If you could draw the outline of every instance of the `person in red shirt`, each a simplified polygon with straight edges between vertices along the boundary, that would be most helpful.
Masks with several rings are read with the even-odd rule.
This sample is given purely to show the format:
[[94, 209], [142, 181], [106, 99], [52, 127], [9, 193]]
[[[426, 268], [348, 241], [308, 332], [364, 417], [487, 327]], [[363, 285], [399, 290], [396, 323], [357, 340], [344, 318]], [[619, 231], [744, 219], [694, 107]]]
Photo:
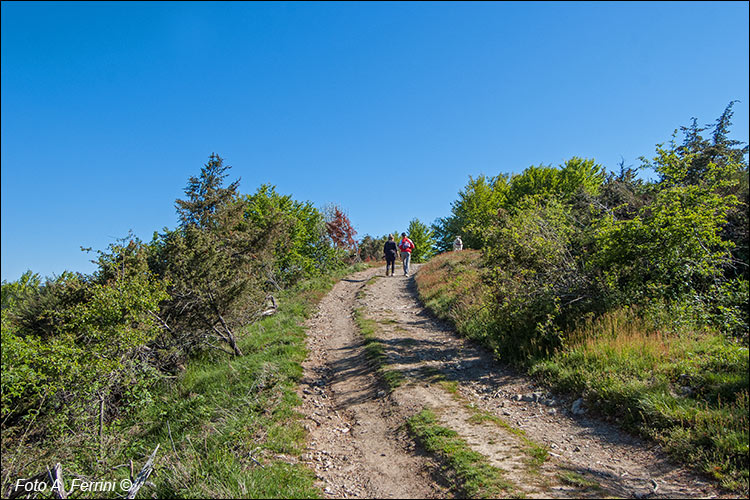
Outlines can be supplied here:
[[410, 262], [411, 254], [415, 247], [414, 243], [406, 235], [406, 233], [401, 233], [401, 240], [398, 245], [400, 252], [400, 256], [403, 264], [404, 276], [409, 277], [409, 266]]

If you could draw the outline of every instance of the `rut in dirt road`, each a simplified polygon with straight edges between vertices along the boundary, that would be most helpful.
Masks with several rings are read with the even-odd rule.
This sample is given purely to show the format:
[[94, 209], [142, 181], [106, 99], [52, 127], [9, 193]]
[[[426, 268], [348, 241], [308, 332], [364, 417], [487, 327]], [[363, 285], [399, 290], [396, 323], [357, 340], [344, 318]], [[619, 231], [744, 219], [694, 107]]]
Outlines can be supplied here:
[[[455, 432], [472, 450], [481, 454], [498, 472], [505, 485], [498, 495], [546, 498], [598, 498], [604, 496], [651, 498], [706, 498], [722, 496], [708, 482], [669, 462], [657, 449], [630, 436], [605, 423], [569, 413], [569, 405], [542, 392], [526, 378], [507, 371], [484, 350], [455, 335], [449, 327], [433, 319], [418, 302], [414, 278], [384, 277], [382, 267], [359, 272], [338, 283], [320, 304], [319, 312], [307, 323], [309, 355], [304, 365], [304, 378], [300, 389], [309, 437], [309, 450], [305, 455], [328, 497], [413, 498], [434, 498], [467, 495], [459, 481], [419, 447], [405, 429], [405, 421], [429, 407], [441, 426]], [[396, 387], [388, 387], [372, 362], [365, 356], [364, 341], [352, 317], [355, 309], [375, 325], [375, 334], [385, 355], [385, 369], [397, 374], [402, 382]]]
[[424, 458], [415, 453], [401, 426], [403, 420], [384, 396], [387, 388], [382, 384], [365, 354], [363, 340], [353, 320], [352, 313], [357, 293], [375, 272], [367, 270], [340, 281], [321, 302], [318, 313], [308, 322], [308, 359], [303, 363], [304, 377], [301, 387], [303, 402], [303, 411], [307, 417], [309, 435], [309, 450], [305, 456], [323, 483], [324, 492], [333, 497], [390, 498], [437, 498], [446, 496], [445, 491], [429, 475], [429, 469]]

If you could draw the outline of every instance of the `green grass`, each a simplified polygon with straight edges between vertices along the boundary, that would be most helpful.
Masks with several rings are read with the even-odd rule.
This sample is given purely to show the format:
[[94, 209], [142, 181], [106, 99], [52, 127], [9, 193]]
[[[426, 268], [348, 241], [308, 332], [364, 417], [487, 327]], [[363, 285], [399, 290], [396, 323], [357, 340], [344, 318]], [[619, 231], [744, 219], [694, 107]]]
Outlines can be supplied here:
[[[306, 356], [305, 331], [301, 325], [337, 280], [353, 271], [347, 268], [334, 276], [308, 281], [277, 296], [279, 307], [277, 313], [250, 326], [240, 335], [239, 346], [245, 356], [231, 357], [217, 351], [204, 352], [190, 360], [176, 378], [165, 380], [151, 392], [151, 401], [144, 409], [120, 416], [104, 426], [104, 455], [99, 459], [96, 437], [68, 435], [55, 442], [34, 442], [27, 445], [24, 453], [38, 465], [27, 466], [31, 470], [61, 461], [64, 475], [70, 481], [73, 472], [89, 478], [118, 481], [129, 476], [129, 467], [113, 467], [133, 461], [136, 474], [158, 444], [154, 472], [149, 480], [154, 485], [142, 487], [138, 497], [181, 498], [318, 498], [324, 495], [316, 486], [313, 472], [298, 461], [307, 436], [297, 409], [301, 402], [295, 391], [303, 372], [300, 364]], [[3, 447], [10, 445], [4, 432]]]
[[378, 323], [372, 319], [366, 318], [362, 309], [357, 308], [354, 312], [354, 321], [365, 340], [365, 344], [364, 348], [367, 356], [377, 368], [377, 370], [391, 391], [400, 386], [405, 380], [404, 375], [399, 371], [394, 369], [388, 368], [386, 355], [384, 351], [383, 343], [378, 340], [377, 334], [379, 327]]
[[[673, 322], [684, 326], [672, 331], [664, 330], [666, 316], [658, 326], [638, 309], [627, 308], [608, 312], [561, 333], [565, 340], [563, 348], [544, 358], [530, 360], [524, 367], [538, 380], [558, 392], [583, 396], [592, 411], [610, 417], [625, 428], [659, 442], [675, 459], [715, 478], [727, 489], [747, 496], [749, 463], [748, 454], [748, 374], [750, 366], [747, 347], [711, 330], [690, 330], [687, 322], [675, 317]], [[498, 337], [493, 334], [490, 301], [481, 280], [481, 255], [477, 252], [446, 253], [425, 264], [416, 278], [421, 301], [438, 317], [451, 322], [459, 333], [482, 343], [491, 350], [499, 352]]]
[[673, 457], [696, 466], [703, 472], [714, 477], [730, 490], [747, 491], [748, 477], [748, 430], [747, 351], [715, 334], [705, 333], [695, 336], [622, 335], [593, 338], [549, 359], [537, 362], [530, 372], [558, 391], [586, 394], [587, 403], [603, 414], [617, 416], [619, 423], [661, 443]]
[[504, 471], [492, 466], [484, 456], [472, 450], [466, 442], [454, 431], [445, 427], [438, 425], [436, 416], [432, 410], [426, 408], [406, 421], [408, 430], [427, 451], [437, 456], [443, 464], [444, 471], [453, 479], [452, 490], [461, 496], [471, 498], [505, 498], [519, 495], [516, 488], [512, 483], [504, 479]]
[[426, 381], [436, 384], [452, 395], [454, 400], [462, 404], [472, 414], [469, 418], [469, 423], [479, 424], [490, 422], [521, 439], [525, 445], [524, 452], [528, 455], [527, 463], [530, 467], [532, 472], [537, 472], [539, 468], [549, 457], [549, 451], [546, 446], [540, 444], [528, 438], [524, 430], [514, 427], [509, 424], [502, 418], [483, 410], [482, 410], [471, 404], [461, 395], [458, 389], [458, 382], [446, 380], [443, 373], [433, 367], [423, 367], [422, 374]]
[[[245, 356], [230, 359], [218, 353], [207, 353], [190, 363], [177, 381], [163, 388], [155, 404], [135, 419], [147, 423], [133, 436], [126, 455], [149, 452], [158, 442], [161, 446], [157, 461], [158, 473], [152, 480], [156, 485], [153, 491], [158, 497], [219, 498], [243, 497], [316, 498], [322, 496], [311, 470], [296, 462], [304, 447], [306, 433], [301, 424], [301, 416], [296, 409], [301, 402], [295, 391], [302, 374], [301, 363], [306, 355], [305, 332], [301, 324], [335, 281], [329, 278], [306, 283], [293, 292], [280, 296], [278, 313], [249, 327], [239, 343]], [[131, 423], [123, 424], [124, 430], [132, 430]]]
[[598, 482], [591, 480], [576, 472], [572, 471], [563, 471], [558, 473], [558, 477], [563, 483], [583, 489], [591, 489], [600, 490], [601, 486]]

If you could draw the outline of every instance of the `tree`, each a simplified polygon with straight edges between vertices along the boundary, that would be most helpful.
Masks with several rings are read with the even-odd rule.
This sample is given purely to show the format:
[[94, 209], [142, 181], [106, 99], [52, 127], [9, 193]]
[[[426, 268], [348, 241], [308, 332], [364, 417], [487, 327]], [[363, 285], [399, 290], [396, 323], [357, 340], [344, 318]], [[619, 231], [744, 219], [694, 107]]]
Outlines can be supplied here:
[[594, 159], [585, 159], [573, 157], [557, 168], [550, 166], [530, 166], [521, 173], [510, 178], [505, 208], [513, 206], [526, 196], [539, 195], [543, 197], [559, 197], [565, 201], [576, 193], [584, 193], [590, 196], [595, 196], [599, 194], [600, 188], [606, 177], [603, 167], [595, 163]]
[[[182, 225], [176, 230], [165, 233], [157, 246], [160, 256], [156, 259], [170, 283], [170, 299], [162, 310], [163, 323], [171, 336], [171, 344], [185, 352], [201, 344], [219, 348], [226, 344], [234, 355], [242, 355], [238, 346], [236, 329], [250, 320], [254, 309], [262, 308], [265, 296], [261, 270], [273, 260], [273, 250], [276, 239], [281, 236], [282, 227], [278, 224], [256, 225], [245, 217], [247, 205], [237, 194], [238, 180], [223, 188], [223, 181], [230, 166], [224, 166], [221, 158], [213, 153], [198, 178], [191, 177], [185, 191], [187, 199], [176, 201]], [[214, 345], [216, 339], [220, 345]]]
[[366, 234], [358, 244], [360, 259], [366, 262], [369, 261], [378, 261], [383, 260], [383, 251], [384, 245], [387, 240], [387, 235], [376, 238]]
[[306, 277], [320, 275], [335, 264], [335, 253], [327, 239], [327, 232], [323, 214], [309, 202], [300, 202], [292, 199], [289, 195], [283, 196], [277, 193], [275, 187], [267, 184], [262, 186], [252, 195], [245, 196], [245, 218], [251, 225], [262, 228], [274, 238], [273, 259], [265, 270], [265, 276], [269, 282], [279, 287], [289, 286]]
[[357, 243], [355, 239], [356, 233], [347, 214], [337, 205], [333, 204], [326, 207], [325, 211], [326, 227], [327, 233], [336, 248], [350, 252], [355, 253], [357, 249]]
[[435, 239], [432, 230], [427, 226], [415, 218], [410, 223], [407, 230], [408, 237], [413, 241], [415, 248], [412, 253], [412, 257], [413, 262], [418, 263], [425, 262], [435, 255]]
[[613, 213], [601, 220], [597, 231], [593, 263], [601, 269], [611, 296], [618, 302], [642, 302], [653, 299], [686, 304], [727, 332], [747, 338], [748, 312], [747, 280], [748, 272], [747, 241], [747, 163], [744, 157], [748, 148], [727, 138], [732, 102], [714, 125], [711, 139], [703, 139], [702, 134], [707, 128], [698, 127], [694, 118], [690, 127], [682, 127], [684, 139], [681, 145], [677, 144], [675, 131], [669, 144], [656, 144], [656, 155], [650, 160], [642, 157], [643, 168], [651, 168], [659, 175], [659, 181], [653, 185], [651, 199], [627, 219], [616, 219]]
[[436, 239], [436, 246], [439, 251], [447, 251], [452, 248], [452, 244], [456, 236], [461, 235], [465, 248], [481, 249], [486, 237], [486, 229], [493, 224], [497, 216], [497, 212], [504, 204], [507, 192], [507, 177], [503, 175], [492, 177], [481, 175], [475, 179], [471, 176], [467, 185], [459, 194], [459, 199], [452, 203], [451, 214], [448, 218], [439, 218], [432, 226], [432, 231]]
[[[746, 280], [750, 279], [750, 223], [748, 217], [748, 207], [750, 203], [750, 195], [748, 179], [748, 145], [738, 141], [729, 139], [733, 104], [738, 101], [731, 101], [713, 125], [697, 127], [697, 120], [693, 117], [691, 127], [680, 127], [685, 139], [679, 147], [674, 144], [677, 130], [673, 135], [669, 150], [674, 154], [668, 163], [658, 161], [654, 163], [644, 159], [644, 167], [655, 169], [664, 185], [707, 185], [723, 195], [734, 195], [739, 202], [728, 210], [726, 223], [723, 228], [723, 236], [734, 244], [732, 251], [734, 264], [728, 270], [730, 275], [741, 276]], [[703, 131], [711, 131], [711, 139], [702, 136]]]
[[176, 205], [182, 226], [194, 225], [201, 228], [207, 227], [211, 222], [217, 220], [213, 217], [217, 209], [225, 205], [236, 197], [239, 184], [239, 178], [228, 186], [223, 188], [223, 182], [232, 166], [224, 166], [223, 159], [213, 152], [202, 169], [199, 177], [191, 176], [185, 189], [186, 200], [176, 200]]
[[11, 309], [20, 301], [30, 293], [41, 285], [41, 277], [37, 274], [27, 269], [17, 281], [13, 282], [2, 281], [1, 294], [2, 310]]

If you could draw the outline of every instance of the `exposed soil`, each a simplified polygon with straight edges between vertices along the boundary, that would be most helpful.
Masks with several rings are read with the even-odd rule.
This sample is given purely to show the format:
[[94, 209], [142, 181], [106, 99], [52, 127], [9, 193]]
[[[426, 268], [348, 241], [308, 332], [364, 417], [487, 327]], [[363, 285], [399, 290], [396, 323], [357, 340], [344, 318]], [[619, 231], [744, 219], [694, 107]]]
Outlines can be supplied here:
[[[305, 375], [299, 389], [309, 434], [308, 451], [301, 457], [313, 468], [327, 497], [341, 498], [443, 498], [457, 495], [433, 458], [419, 448], [405, 430], [404, 421], [428, 406], [436, 413], [441, 425], [453, 429], [475, 450], [504, 472], [504, 478], [514, 485], [512, 495], [533, 498], [707, 498], [726, 497], [708, 481], [673, 463], [652, 443], [647, 443], [627, 434], [608, 423], [588, 416], [584, 408], [573, 414], [570, 401], [544, 393], [528, 378], [513, 372], [495, 361], [489, 352], [456, 335], [448, 326], [434, 319], [418, 302], [414, 277], [384, 277], [384, 266], [359, 272], [339, 282], [321, 302], [317, 313], [307, 324], [309, 356], [303, 365]], [[391, 391], [364, 352], [364, 340], [352, 318], [356, 308], [378, 324], [377, 336], [384, 347], [388, 369], [400, 371], [405, 380]], [[546, 447], [550, 457], [541, 466], [532, 464], [528, 450], [530, 441]], [[491, 419], [476, 418], [478, 413], [495, 417]]]

